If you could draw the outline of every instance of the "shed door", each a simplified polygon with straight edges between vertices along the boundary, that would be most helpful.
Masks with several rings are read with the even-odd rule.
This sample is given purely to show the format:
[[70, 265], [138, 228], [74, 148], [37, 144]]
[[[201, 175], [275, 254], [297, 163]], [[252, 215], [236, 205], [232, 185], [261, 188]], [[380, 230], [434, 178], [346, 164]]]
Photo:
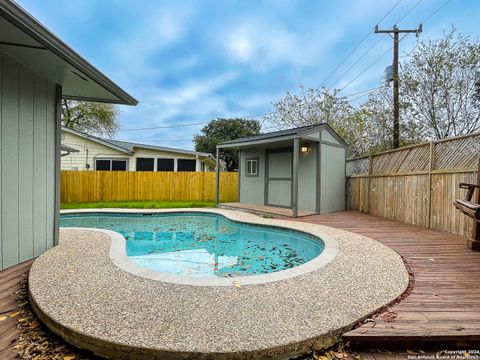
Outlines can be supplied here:
[[267, 152], [266, 171], [266, 205], [285, 207], [291, 207], [292, 181], [292, 162], [293, 158], [291, 150], [283, 150], [281, 151], [277, 151]]

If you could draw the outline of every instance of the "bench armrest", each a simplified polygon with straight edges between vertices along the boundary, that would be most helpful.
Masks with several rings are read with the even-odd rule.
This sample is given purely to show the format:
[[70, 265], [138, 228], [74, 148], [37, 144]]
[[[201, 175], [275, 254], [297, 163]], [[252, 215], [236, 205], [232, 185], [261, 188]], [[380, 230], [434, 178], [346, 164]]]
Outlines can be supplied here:
[[467, 183], [460, 183], [459, 186], [460, 188], [465, 189], [473, 189], [480, 188], [480, 185], [471, 184]]
[[479, 189], [480, 187], [479, 185], [464, 183], [460, 183], [459, 186], [462, 189], [464, 189], [468, 190], [465, 199], [467, 201], [471, 201], [474, 193], [475, 189]]

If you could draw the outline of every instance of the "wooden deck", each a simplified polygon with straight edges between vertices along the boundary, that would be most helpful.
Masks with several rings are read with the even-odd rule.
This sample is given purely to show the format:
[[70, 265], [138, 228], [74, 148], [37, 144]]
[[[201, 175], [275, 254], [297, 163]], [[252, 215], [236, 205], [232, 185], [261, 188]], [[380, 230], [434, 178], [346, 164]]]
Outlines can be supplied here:
[[26, 278], [33, 260], [31, 260], [23, 263], [0, 272], [0, 317], [8, 317], [0, 322], [0, 359], [16, 359], [18, 351], [14, 347], [16, 341], [20, 333], [19, 329], [17, 329], [17, 317], [9, 317], [18, 310], [17, 302], [15, 298], [15, 292], [19, 290], [21, 282]]
[[433, 346], [471, 346], [480, 344], [480, 253], [465, 248], [465, 238], [353, 211], [345, 211], [334, 213], [307, 217], [297, 220], [325, 225], [346, 230], [367, 236], [388, 245], [402, 255], [408, 262], [414, 274], [415, 282], [413, 293], [392, 308], [397, 318], [393, 321], [385, 321], [379, 318], [345, 334], [344, 338], [354, 343], [376, 347], [383, 347], [387, 345], [419, 345], [424, 346], [428, 343]]
[[[220, 207], [228, 209], [232, 209], [245, 210], [258, 214], [264, 214], [264, 213], [272, 215], [277, 216], [293, 217], [293, 209], [271, 206], [266, 206], [234, 202], [232, 203], [221, 203]], [[311, 216], [317, 213], [310, 211], [306, 211], [298, 210], [298, 217]]]
[[[465, 238], [385, 219], [352, 211], [346, 211], [323, 215], [314, 215], [295, 220], [321, 224], [351, 231], [376, 239], [396, 250], [408, 260], [415, 275], [415, 286], [411, 295], [392, 308], [397, 317], [392, 323], [379, 318], [345, 334], [345, 339], [361, 346], [360, 358], [366, 360], [405, 359], [412, 354], [404, 351], [412, 345], [422, 349], [429, 345], [442, 349], [458, 346], [468, 349], [477, 348], [480, 343], [480, 252], [474, 252], [464, 248]], [[17, 351], [14, 347], [19, 331], [16, 326], [16, 319], [8, 316], [16, 311], [15, 293], [20, 287], [20, 283], [27, 275], [31, 262], [27, 262], [0, 272], [0, 315], [9, 317], [0, 323], [0, 359], [17, 359]], [[387, 347], [402, 348], [404, 350], [391, 352], [367, 349], [383, 348]]]

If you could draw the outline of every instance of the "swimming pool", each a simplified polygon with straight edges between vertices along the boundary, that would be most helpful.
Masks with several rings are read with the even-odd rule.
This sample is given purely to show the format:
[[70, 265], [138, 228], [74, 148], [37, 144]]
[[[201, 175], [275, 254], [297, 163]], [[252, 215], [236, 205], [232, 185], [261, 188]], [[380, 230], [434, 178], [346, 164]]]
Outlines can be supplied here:
[[312, 260], [324, 251], [324, 243], [319, 238], [299, 231], [268, 226], [248, 224], [231, 220], [221, 215], [210, 213], [169, 212], [171, 213], [137, 214], [100, 213], [70, 214], [61, 214], [60, 227], [81, 227], [113, 230], [123, 235], [126, 240], [126, 252], [129, 259], [139, 265], [156, 271], [178, 275], [232, 277], [265, 274], [289, 269]]

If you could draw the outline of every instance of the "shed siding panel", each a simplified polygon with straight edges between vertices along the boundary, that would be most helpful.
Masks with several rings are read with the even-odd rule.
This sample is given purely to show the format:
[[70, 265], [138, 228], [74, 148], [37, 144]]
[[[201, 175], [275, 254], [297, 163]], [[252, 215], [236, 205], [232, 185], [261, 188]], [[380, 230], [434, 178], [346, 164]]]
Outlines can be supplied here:
[[18, 130], [19, 108], [19, 66], [15, 63], [9, 60], [4, 60], [2, 69], [3, 73], [2, 92], [2, 132], [1, 136], [2, 148], [2, 184], [1, 188], [2, 194], [2, 219], [3, 263], [3, 267], [9, 267], [18, 263], [19, 257], [19, 238], [18, 227], [19, 217], [18, 208], [19, 204], [18, 163]]
[[46, 96], [47, 100], [46, 129], [46, 190], [46, 200], [45, 209], [47, 221], [46, 222], [46, 249], [52, 248], [54, 244], [54, 239], [50, 234], [54, 234], [55, 214], [55, 163], [56, 141], [55, 137], [56, 133], [56, 124], [55, 120], [56, 116], [55, 110], [56, 106], [55, 96], [56, 90], [56, 86], [51, 83], [47, 83], [47, 92]]
[[33, 180], [31, 175], [34, 164], [33, 135], [34, 120], [33, 117], [33, 97], [34, 75], [29, 72], [22, 71], [20, 74], [20, 93], [24, 94], [19, 98], [20, 108], [19, 118], [23, 120], [19, 122], [19, 132], [20, 136], [19, 143], [19, 188], [23, 190], [19, 193], [19, 214], [21, 214], [19, 221], [19, 239], [20, 255], [19, 262], [25, 261], [33, 257]]
[[3, 70], [4, 58], [0, 53], [0, 269], [3, 269], [3, 240], [2, 233], [3, 227], [2, 220], [2, 193], [1, 189], [2, 185], [2, 176], [1, 178], [2, 168], [1, 160], [2, 152], [2, 146], [1, 141], [2, 135], [3, 113], [3, 105], [2, 107], [3, 99]]
[[345, 149], [343, 148], [321, 144], [321, 155], [321, 205], [320, 209], [322, 213], [344, 210], [345, 208]]
[[[240, 151], [239, 163], [240, 171], [240, 197], [239, 201], [246, 204], [264, 205], [265, 177], [265, 153], [264, 149], [257, 149], [253, 150], [244, 150]], [[247, 158], [259, 158], [259, 170], [258, 168], [259, 175], [255, 177], [246, 177], [245, 162]]]
[[55, 145], [54, 139], [55, 129], [55, 86], [0, 53], [0, 122], [1, 126], [0, 143], [1, 172], [0, 181], [1, 218], [0, 235], [1, 252], [0, 268], [4, 269], [39, 255], [53, 245], [54, 231], [54, 195], [55, 183], [54, 179]]
[[316, 165], [317, 157], [316, 150], [317, 144], [310, 144], [308, 153], [300, 153], [298, 185], [298, 206], [300, 210], [316, 211]]
[[327, 130], [325, 128], [321, 133], [321, 139], [328, 142], [338, 144], [340, 145], [339, 141]]

